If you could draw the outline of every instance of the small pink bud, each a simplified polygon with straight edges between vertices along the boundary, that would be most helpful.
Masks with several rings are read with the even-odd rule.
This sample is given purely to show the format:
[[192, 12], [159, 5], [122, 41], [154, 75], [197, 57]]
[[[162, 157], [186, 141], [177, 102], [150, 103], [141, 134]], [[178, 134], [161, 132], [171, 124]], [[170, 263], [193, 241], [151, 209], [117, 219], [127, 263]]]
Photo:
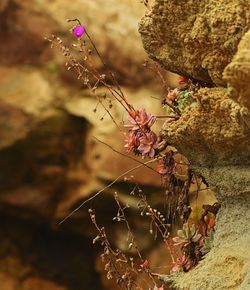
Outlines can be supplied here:
[[82, 25], [78, 25], [74, 27], [72, 31], [73, 35], [77, 37], [78, 38], [79, 38], [85, 33], [85, 29]]

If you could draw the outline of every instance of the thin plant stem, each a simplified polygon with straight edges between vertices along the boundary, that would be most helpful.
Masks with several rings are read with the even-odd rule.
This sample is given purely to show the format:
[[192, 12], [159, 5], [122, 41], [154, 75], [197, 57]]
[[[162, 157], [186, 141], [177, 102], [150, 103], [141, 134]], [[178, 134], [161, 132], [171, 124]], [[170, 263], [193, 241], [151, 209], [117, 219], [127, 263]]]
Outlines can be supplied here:
[[[132, 238], [131, 244], [132, 243], [135, 249], [137, 254], [140, 259], [142, 264], [144, 263], [144, 260], [140, 251], [139, 248], [138, 244], [136, 242], [130, 226], [128, 221], [125, 215], [124, 209], [122, 207], [120, 203], [119, 198], [117, 193], [116, 192], [114, 197], [116, 202], [118, 206], [119, 212], [123, 215], [119, 216], [122, 217], [124, 222], [125, 222], [128, 232]], [[144, 269], [147, 274], [153, 282], [156, 287], [156, 283], [154, 278], [151, 274], [151, 273], [150, 269]]]
[[66, 221], [68, 219], [76, 212], [85, 205], [85, 204], [94, 199], [107, 189], [114, 185], [119, 179], [136, 170], [144, 166], [146, 165], [144, 164], [149, 164], [154, 162], [158, 160], [156, 157], [155, 159], [151, 160], [150, 160], [131, 169], [118, 176], [117, 178], [102, 189], [100, 190], [95, 194], [94, 195], [83, 202], [70, 213], [61, 221], [59, 222], [59, 226], [60, 225]]
[[129, 155], [123, 153], [115, 149], [110, 145], [106, 143], [103, 141], [102, 141], [96, 137], [92, 137], [100, 143], [106, 146], [116, 153], [121, 155], [122, 156], [130, 159], [144, 166], [158, 174], [161, 175], [161, 174], [151, 167], [139, 160]]

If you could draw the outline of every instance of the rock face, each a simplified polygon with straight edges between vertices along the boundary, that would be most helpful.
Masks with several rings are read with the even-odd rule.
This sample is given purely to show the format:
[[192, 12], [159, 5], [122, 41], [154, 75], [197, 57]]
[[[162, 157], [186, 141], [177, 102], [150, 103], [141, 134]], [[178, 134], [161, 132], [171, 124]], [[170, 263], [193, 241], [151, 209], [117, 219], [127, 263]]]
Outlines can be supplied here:
[[[199, 90], [197, 96], [198, 100], [197, 104], [194, 108], [190, 108], [189, 111], [182, 115], [178, 122], [170, 123], [162, 134], [163, 136], [168, 139], [170, 143], [174, 144], [195, 164], [217, 165], [237, 163], [249, 157], [250, 148], [249, 139], [249, 128], [244, 118], [248, 116], [248, 112], [228, 96], [227, 90], [223, 88], [204, 88]], [[199, 154], [196, 153], [198, 149]]]
[[238, 43], [249, 27], [250, 16], [249, 1], [243, 0], [209, 1], [201, 1], [197, 0], [187, 1], [183, 0], [177, 1], [156, 0], [152, 10], [141, 20], [139, 30], [141, 34], [144, 47], [151, 57], [163, 65], [166, 69], [188, 77], [219, 85], [225, 85], [222, 76], [223, 70], [231, 61], [236, 51]]
[[176, 289], [250, 289], [250, 262], [248, 251], [250, 240], [249, 211], [246, 207], [250, 200], [250, 119], [249, 102], [250, 98], [249, 75], [249, 52], [250, 42], [249, 33], [250, 1], [192, 1], [156, 0], [151, 10], [140, 22], [140, 30], [145, 48], [151, 57], [159, 62], [166, 68], [192, 78], [221, 86], [214, 88], [201, 88], [197, 94], [197, 105], [187, 110], [178, 121], [172, 123], [162, 132], [162, 136], [171, 144], [179, 149], [192, 163], [194, 169], [203, 174], [222, 206], [217, 219], [214, 247], [200, 264], [194, 269], [187, 273], [179, 274], [172, 277], [173, 285]]
[[249, 99], [250, 91], [250, 82], [249, 84], [250, 70], [250, 29], [244, 36], [240, 42], [237, 53], [235, 55], [232, 61], [226, 68], [224, 72], [224, 78], [230, 85], [234, 89], [233, 96], [241, 105], [246, 107], [250, 112], [250, 97]]

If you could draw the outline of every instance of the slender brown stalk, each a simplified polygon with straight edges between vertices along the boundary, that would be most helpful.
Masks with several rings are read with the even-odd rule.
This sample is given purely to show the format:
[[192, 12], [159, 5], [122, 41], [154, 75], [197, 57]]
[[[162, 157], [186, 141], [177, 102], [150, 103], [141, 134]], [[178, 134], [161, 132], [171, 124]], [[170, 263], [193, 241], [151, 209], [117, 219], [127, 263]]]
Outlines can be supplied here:
[[175, 106], [168, 102], [169, 101], [164, 100], [164, 104], [168, 105], [178, 116], [181, 116], [181, 113], [179, 109]]
[[68, 219], [76, 212], [85, 205], [85, 204], [94, 199], [107, 189], [114, 185], [119, 179], [134, 171], [135, 170], [140, 168], [146, 165], [154, 162], [158, 160], [156, 157], [155, 159], [151, 160], [150, 160], [131, 169], [118, 176], [117, 178], [102, 189], [100, 190], [95, 194], [94, 195], [83, 202], [71, 212], [61, 221], [59, 222], [59, 226], [60, 225], [66, 221]]
[[102, 141], [96, 137], [92, 137], [100, 143], [106, 146], [116, 153], [121, 155], [122, 156], [130, 159], [146, 167], [151, 170], [160, 175], [160, 173], [156, 171], [156, 170], [139, 160], [129, 155], [123, 153], [115, 149], [110, 145], [106, 143], [103, 141]]

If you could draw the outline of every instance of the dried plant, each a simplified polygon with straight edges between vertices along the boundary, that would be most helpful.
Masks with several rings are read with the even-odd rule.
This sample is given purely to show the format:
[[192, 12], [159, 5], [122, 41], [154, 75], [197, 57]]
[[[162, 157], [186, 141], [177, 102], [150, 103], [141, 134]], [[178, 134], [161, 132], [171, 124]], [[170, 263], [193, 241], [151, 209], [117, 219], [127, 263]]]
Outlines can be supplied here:
[[[107, 279], [116, 279], [117, 284], [122, 288], [128, 289], [130, 290], [135, 289], [142, 289], [138, 283], [138, 278], [142, 273], [146, 274], [151, 282], [152, 283], [148, 282], [149, 289], [162, 289], [157, 286], [159, 282], [156, 276], [152, 274], [149, 264], [148, 260], [143, 258], [131, 229], [131, 228], [125, 214], [125, 210], [130, 206], [126, 205], [124, 208], [121, 204], [117, 192], [114, 196], [118, 209], [117, 215], [112, 219], [118, 222], [122, 222], [125, 223], [128, 233], [127, 240], [129, 249], [135, 249], [136, 253], [138, 259], [137, 260], [133, 257], [127, 255], [123, 253], [118, 249], [114, 250], [111, 245], [107, 237], [104, 227], [100, 227], [97, 223], [95, 214], [93, 210], [89, 209], [91, 220], [95, 227], [97, 231], [98, 235], [93, 239], [93, 243], [99, 242], [103, 248], [103, 252], [101, 255], [101, 259], [105, 264], [104, 268], [107, 273]], [[151, 288], [150, 284], [153, 284], [153, 288]], [[139, 263], [136, 261], [139, 259]]]
[[[197, 224], [191, 223], [189, 219], [192, 210], [189, 199], [191, 185], [196, 184], [198, 196], [202, 182], [208, 185], [202, 175], [192, 170], [189, 163], [180, 162], [177, 157], [179, 152], [174, 148], [158, 133], [153, 130], [154, 124], [160, 119], [166, 118], [164, 126], [179, 119], [188, 107], [196, 105], [196, 93], [203, 84], [184, 77], [179, 77], [178, 88], [170, 90], [158, 64], [147, 62], [143, 65], [155, 71], [161, 80], [165, 96], [161, 105], [166, 108], [166, 115], [160, 116], [154, 116], [143, 108], [135, 108], [127, 100], [113, 73], [109, 69], [98, 50], [86, 28], [82, 26], [78, 19], [68, 20], [78, 23], [72, 29], [72, 33], [77, 39], [76, 43], [73, 43], [71, 49], [65, 46], [60, 38], [54, 35], [48, 40], [52, 46], [58, 46], [66, 59], [66, 68], [75, 72], [77, 76], [93, 94], [97, 100], [96, 111], [99, 105], [103, 107], [106, 113], [118, 128], [124, 141], [127, 154], [123, 153], [100, 140], [96, 139], [117, 153], [131, 159], [139, 164], [118, 177], [104, 188], [85, 201], [65, 218], [62, 223], [88, 202], [95, 198], [122, 178], [133, 171], [144, 166], [158, 173], [162, 179], [165, 190], [166, 213], [162, 214], [158, 209], [151, 207], [141, 189], [137, 185], [139, 201], [138, 206], [140, 214], [150, 219], [149, 231], [155, 238], [159, 235], [165, 244], [173, 263], [172, 272], [188, 271], [198, 263], [211, 247], [214, 231], [215, 217], [220, 207], [218, 203], [203, 206], [201, 217]], [[140, 273], [146, 273], [150, 279], [152, 285], [147, 287], [154, 290], [162, 290], [164, 286], [158, 286], [157, 274], [151, 271], [148, 260], [143, 256], [136, 241], [125, 213], [128, 206], [122, 207], [117, 192], [114, 197], [118, 208], [117, 216], [113, 217], [115, 221], [124, 223], [128, 233], [128, 248], [135, 250], [139, 264], [135, 261], [133, 257], [129, 257], [117, 249], [113, 249], [107, 237], [104, 227], [100, 227], [97, 223], [95, 214], [93, 210], [89, 210], [91, 220], [96, 229], [98, 234], [92, 242], [99, 242], [103, 249], [102, 260], [104, 261], [108, 279], [114, 278], [119, 286], [126, 289], [142, 289], [137, 283], [137, 278]], [[120, 124], [116, 121], [112, 111], [114, 101], [121, 105], [127, 114], [127, 122]], [[172, 226], [178, 220], [183, 222], [183, 228], [177, 232], [178, 236], [173, 239], [170, 237]], [[182, 179], [178, 177], [178, 166], [186, 165], [187, 177]], [[101, 62], [105, 72], [99, 72], [94, 65], [93, 56], [98, 57]], [[134, 157], [128, 155], [129, 152], [142, 158], [149, 158], [147, 162], [143, 162]], [[97, 88], [104, 87], [108, 92], [104, 95], [99, 95]], [[156, 169], [148, 165], [157, 162]], [[148, 7], [148, 1], [143, 1], [145, 6]], [[182, 255], [177, 254], [182, 250]], [[86, 40], [82, 39], [86, 36]]]
[[[183, 254], [182, 257], [177, 260], [172, 269], [173, 272], [184, 271], [188, 271], [198, 263], [209, 250], [211, 250], [213, 244], [215, 220], [216, 215], [221, 205], [217, 202], [212, 205], [204, 205], [201, 216], [199, 220], [196, 224], [192, 224], [188, 221], [184, 224], [182, 230], [178, 230], [177, 233], [178, 236], [173, 238], [175, 245], [181, 249]], [[213, 216], [208, 217], [211, 213]]]
[[143, 258], [143, 257], [140, 251], [139, 247], [133, 234], [129, 223], [126, 217], [125, 212], [125, 210], [130, 206], [126, 205], [125, 207], [122, 207], [117, 193], [115, 193], [114, 197], [117, 205], [118, 207], [118, 211], [116, 217], [114, 217], [114, 220], [116, 220], [119, 222], [124, 222], [126, 226], [128, 233], [127, 239], [128, 243], [128, 247], [130, 250], [134, 248], [138, 257], [140, 261], [140, 265], [141, 269], [138, 269], [138, 272], [144, 271], [150, 278], [153, 282], [155, 287], [157, 285], [156, 282], [155, 278], [152, 274], [152, 272], [149, 266], [148, 260]]
[[89, 208], [89, 212], [91, 219], [92, 223], [93, 223], [98, 233], [98, 235], [94, 238], [93, 243], [99, 242], [103, 248], [103, 253], [100, 257], [105, 264], [104, 268], [107, 273], [107, 279], [116, 279], [118, 285], [126, 289], [133, 289], [133, 286], [138, 286], [134, 279], [136, 271], [133, 263], [133, 259], [128, 259], [125, 254], [124, 254], [119, 250], [114, 250], [111, 245], [107, 237], [104, 227], [99, 227], [97, 223], [95, 214], [93, 210]]

